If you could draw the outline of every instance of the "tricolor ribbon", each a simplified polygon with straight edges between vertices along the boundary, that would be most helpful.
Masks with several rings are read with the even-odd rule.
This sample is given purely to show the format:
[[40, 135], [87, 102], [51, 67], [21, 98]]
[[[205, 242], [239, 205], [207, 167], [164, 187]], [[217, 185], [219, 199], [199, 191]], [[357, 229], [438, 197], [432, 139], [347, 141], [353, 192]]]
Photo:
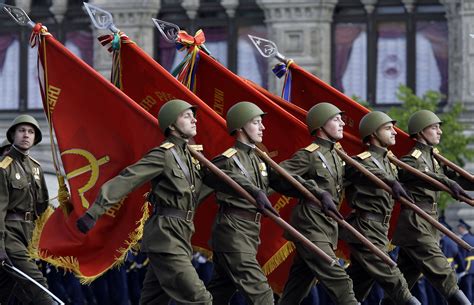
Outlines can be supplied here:
[[30, 36], [29, 43], [31, 48], [33, 48], [40, 44], [40, 36], [43, 35], [52, 35], [48, 32], [47, 28], [40, 23], [36, 23], [34, 27]]
[[290, 59], [285, 63], [279, 63], [275, 65], [272, 69], [273, 73], [279, 78], [281, 78], [285, 75], [284, 84], [282, 90], [281, 97], [287, 101], [291, 101], [291, 94], [292, 76], [291, 71], [289, 68], [290, 66], [294, 61]]

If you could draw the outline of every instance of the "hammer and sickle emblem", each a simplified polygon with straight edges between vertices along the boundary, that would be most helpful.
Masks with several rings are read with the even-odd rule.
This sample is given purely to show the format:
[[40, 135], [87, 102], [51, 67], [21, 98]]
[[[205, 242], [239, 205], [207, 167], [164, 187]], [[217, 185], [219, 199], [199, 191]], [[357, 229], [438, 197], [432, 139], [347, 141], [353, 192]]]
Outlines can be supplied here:
[[68, 149], [70, 150], [63, 151], [60, 155], [68, 155], [70, 154], [75, 155], [79, 155], [83, 157], [87, 160], [89, 164], [87, 165], [72, 171], [67, 174], [66, 177], [68, 180], [75, 177], [88, 172], [92, 172], [90, 178], [85, 185], [78, 189], [79, 195], [81, 199], [82, 206], [87, 209], [90, 205], [86, 198], [85, 199], [84, 193], [91, 189], [96, 183], [98, 179], [99, 175], [99, 166], [105, 164], [111, 160], [108, 155], [97, 160], [94, 155], [87, 151], [82, 149]]

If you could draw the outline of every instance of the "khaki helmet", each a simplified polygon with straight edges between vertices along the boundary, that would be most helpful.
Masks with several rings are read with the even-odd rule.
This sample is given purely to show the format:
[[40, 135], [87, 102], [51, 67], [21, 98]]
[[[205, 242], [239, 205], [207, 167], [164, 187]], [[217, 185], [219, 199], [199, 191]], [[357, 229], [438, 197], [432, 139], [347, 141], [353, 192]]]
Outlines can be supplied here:
[[438, 116], [434, 113], [428, 110], [420, 110], [411, 115], [411, 116], [408, 121], [408, 132], [410, 136], [413, 136], [417, 134], [427, 127], [434, 124], [442, 124], [442, 122]]
[[159, 127], [165, 135], [169, 126], [175, 123], [180, 113], [188, 109], [192, 109], [193, 112], [196, 113], [197, 106], [192, 105], [187, 102], [183, 100], [177, 99], [170, 100], [163, 105], [159, 111], [158, 116]]
[[253, 103], [245, 101], [243, 101], [234, 105], [228, 110], [226, 118], [227, 128], [229, 134], [232, 135], [236, 131], [244, 126], [248, 122], [253, 118], [257, 116], [262, 116], [266, 114], [266, 112], [263, 112], [258, 106]]
[[0, 147], [0, 153], [7, 147], [11, 145], [10, 141], [7, 139], [5, 139], [1, 142]]
[[379, 111], [372, 111], [364, 116], [361, 120], [359, 124], [359, 133], [362, 140], [374, 133], [378, 128], [385, 124], [390, 122], [395, 125], [396, 121], [389, 117], [386, 113]]
[[7, 138], [10, 143], [13, 143], [14, 139], [14, 134], [16, 126], [20, 124], [28, 124], [33, 126], [35, 130], [35, 134], [34, 145], [38, 144], [42, 139], [42, 135], [41, 131], [39, 127], [39, 124], [35, 118], [30, 115], [23, 114], [16, 117], [13, 121], [6, 134]]
[[322, 102], [314, 106], [308, 111], [306, 119], [307, 123], [308, 129], [311, 135], [313, 135], [315, 131], [323, 126], [328, 120], [336, 115], [345, 113], [337, 107], [332, 104], [326, 102]]

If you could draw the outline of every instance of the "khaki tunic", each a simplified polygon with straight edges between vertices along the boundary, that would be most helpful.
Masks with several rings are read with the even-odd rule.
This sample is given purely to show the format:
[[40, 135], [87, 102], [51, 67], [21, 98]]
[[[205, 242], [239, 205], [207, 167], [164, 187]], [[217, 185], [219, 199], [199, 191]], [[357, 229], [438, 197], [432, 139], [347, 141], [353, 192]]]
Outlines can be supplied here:
[[[134, 164], [124, 169], [120, 174], [103, 185], [94, 205], [86, 212], [91, 216], [96, 219], [130, 192], [147, 182], [151, 181], [150, 201], [161, 207], [194, 211], [196, 207], [200, 191], [202, 184], [203, 171], [199, 163], [191, 157], [184, 140], [170, 135], [162, 145], [153, 149], [140, 160]], [[211, 304], [212, 298], [197, 275], [191, 263], [192, 253], [191, 238], [194, 231], [194, 225], [192, 221], [187, 221], [183, 219], [155, 214], [149, 218], [145, 225], [142, 245], [143, 251], [148, 253], [152, 267], [148, 269], [141, 297], [140, 304], [161, 304], [172, 298], [180, 304]], [[182, 170], [172, 152], [173, 149], [184, 164], [188, 167], [192, 182], [191, 186]]]
[[[34, 221], [12, 220], [6, 220], [7, 214], [14, 213], [23, 215], [27, 212], [33, 214], [35, 218], [44, 212], [47, 207], [49, 198], [42, 168], [39, 163], [29, 156], [22, 153], [13, 146], [7, 155], [0, 159], [0, 249], [5, 249], [14, 266], [18, 268], [46, 287], [46, 281], [36, 265], [28, 256], [28, 248], [34, 227]], [[6, 269], [0, 269], [0, 303], [6, 303], [10, 293], [19, 294], [12, 290], [14, 283], [18, 289], [24, 291], [23, 299], [37, 299], [38, 304], [50, 304], [51, 298], [45, 293], [30, 282]]]
[[[377, 247], [387, 254], [389, 219], [394, 205], [394, 201], [389, 193], [382, 189], [378, 188], [363, 174], [353, 167], [348, 166], [345, 177], [348, 183], [346, 190], [346, 195], [349, 203], [356, 211], [349, 217], [348, 222]], [[412, 297], [405, 279], [397, 267], [390, 267], [364, 245], [347, 230], [341, 230], [340, 238], [349, 243], [351, 250], [351, 263], [348, 272], [354, 283], [354, 291], [358, 300], [363, 301], [369, 293], [375, 281], [385, 290], [385, 294], [389, 296], [398, 304], [403, 304]], [[397, 170], [395, 166], [391, 164], [387, 156], [388, 151], [384, 148], [370, 144], [368, 151], [359, 154], [355, 159], [364, 167], [380, 179], [390, 184], [396, 180]], [[364, 213], [380, 217], [383, 221], [372, 220], [365, 218]]]
[[[402, 208], [399, 219], [393, 239], [393, 243], [401, 247], [398, 259], [398, 265], [405, 277], [410, 288], [414, 285], [422, 273], [430, 282], [444, 297], [448, 298], [458, 290], [456, 275], [439, 247], [439, 233], [431, 224], [408, 208]], [[433, 157], [433, 147], [417, 142], [409, 154], [401, 159], [411, 166], [422, 171], [430, 176], [450, 187], [455, 180], [467, 189], [473, 189], [474, 185], [447, 168], [440, 165]], [[432, 186], [407, 172], [400, 169], [399, 179], [411, 193], [415, 200], [415, 204], [423, 205], [423, 209], [433, 217], [438, 218], [437, 204], [441, 192], [435, 190]]]
[[[354, 294], [352, 281], [341, 266], [329, 266], [309, 251], [299, 242], [295, 242], [296, 253], [282, 297], [279, 304], [283, 305], [298, 304], [304, 299], [316, 282], [316, 278], [324, 285], [332, 300], [337, 304], [357, 305]], [[298, 175], [307, 180], [313, 179], [319, 188], [311, 191], [317, 195], [324, 191], [331, 193], [335, 200], [341, 201], [344, 172], [343, 162], [337, 155], [334, 149], [334, 143], [317, 137], [313, 144], [296, 152], [292, 158], [281, 163], [284, 168], [293, 175]], [[328, 255], [336, 259], [334, 251], [337, 245], [338, 229], [336, 221], [324, 214], [321, 209], [303, 200], [293, 209], [290, 222], [297, 230], [323, 250]], [[292, 240], [291, 236], [285, 235], [288, 239]]]

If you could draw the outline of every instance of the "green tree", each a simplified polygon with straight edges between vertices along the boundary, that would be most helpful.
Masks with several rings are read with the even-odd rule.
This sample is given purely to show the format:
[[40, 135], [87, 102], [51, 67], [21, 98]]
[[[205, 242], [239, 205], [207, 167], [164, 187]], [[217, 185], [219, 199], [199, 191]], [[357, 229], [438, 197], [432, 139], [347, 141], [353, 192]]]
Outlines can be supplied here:
[[[458, 121], [464, 107], [459, 103], [455, 103], [449, 110], [443, 113], [438, 113], [438, 106], [443, 96], [440, 92], [429, 91], [421, 97], [416, 96], [411, 89], [405, 86], [400, 86], [397, 93], [397, 97], [403, 104], [392, 108], [388, 111], [389, 116], [397, 121], [397, 126], [406, 131], [409, 117], [415, 112], [421, 109], [431, 110], [437, 114], [443, 122], [442, 126], [443, 134], [441, 141], [438, 147], [442, 155], [459, 165], [464, 165], [466, 161], [471, 161], [474, 157], [474, 150], [469, 148], [468, 144], [474, 141], [474, 136], [466, 136], [463, 132], [465, 128], [464, 124]], [[443, 209], [451, 198], [444, 193], [439, 203]]]

